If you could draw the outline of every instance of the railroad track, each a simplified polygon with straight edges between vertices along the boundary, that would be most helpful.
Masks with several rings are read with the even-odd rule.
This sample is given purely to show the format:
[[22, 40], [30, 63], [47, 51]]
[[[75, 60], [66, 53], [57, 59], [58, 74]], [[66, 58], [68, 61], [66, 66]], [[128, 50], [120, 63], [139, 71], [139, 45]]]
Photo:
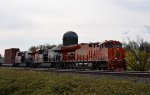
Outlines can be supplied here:
[[48, 68], [33, 68], [19, 67], [2, 67], [0, 68], [5, 68], [19, 70], [27, 70], [40, 71], [49, 72], [64, 73], [68, 73], [79, 74], [94, 75], [107, 75], [116, 76], [120, 76], [135, 77], [150, 78], [150, 72], [145, 72], [137, 71], [133, 71], [129, 72], [131, 71], [117, 72], [104, 71], [98, 70], [91, 70], [87, 69], [85, 70], [71, 69], [62, 69]]
[[108, 71], [94, 70], [55, 70], [55, 72], [64, 73], [72, 73], [83, 74], [98, 75], [107, 75], [118, 76], [122, 76], [137, 77], [150, 78], [150, 72], [112, 72]]

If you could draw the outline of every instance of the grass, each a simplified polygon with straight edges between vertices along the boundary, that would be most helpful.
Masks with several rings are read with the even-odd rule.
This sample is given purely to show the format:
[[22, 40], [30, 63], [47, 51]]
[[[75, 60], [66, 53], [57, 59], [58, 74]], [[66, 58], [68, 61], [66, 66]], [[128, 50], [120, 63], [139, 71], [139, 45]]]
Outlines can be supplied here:
[[110, 77], [95, 78], [91, 77], [84, 77], [79, 75], [63, 74], [54, 73], [48, 72], [42, 72], [27, 70], [15, 70], [0, 68], [0, 95], [150, 95], [150, 83], [145, 83], [137, 82], [129, 80], [121, 79], [113, 79]]

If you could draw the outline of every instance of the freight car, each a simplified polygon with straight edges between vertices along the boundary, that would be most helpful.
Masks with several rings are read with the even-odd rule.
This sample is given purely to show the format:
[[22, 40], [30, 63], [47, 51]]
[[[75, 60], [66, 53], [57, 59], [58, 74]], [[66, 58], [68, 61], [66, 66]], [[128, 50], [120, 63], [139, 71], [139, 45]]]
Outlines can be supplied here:
[[7, 64], [13, 64], [14, 66], [15, 62], [15, 57], [17, 52], [19, 52], [19, 48], [12, 48], [8, 49], [5, 49], [4, 59], [4, 63]]

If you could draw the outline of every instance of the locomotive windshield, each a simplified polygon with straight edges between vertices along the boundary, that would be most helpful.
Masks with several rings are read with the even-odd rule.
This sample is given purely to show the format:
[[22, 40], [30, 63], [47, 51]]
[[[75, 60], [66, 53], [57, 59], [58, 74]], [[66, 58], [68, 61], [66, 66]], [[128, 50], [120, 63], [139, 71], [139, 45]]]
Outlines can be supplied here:
[[122, 44], [121, 43], [117, 43], [115, 47], [122, 47]]
[[110, 42], [106, 44], [106, 48], [112, 48], [114, 46], [112, 42]]
[[122, 44], [120, 42], [116, 41], [108, 41], [100, 45], [100, 48], [109, 48], [118, 47], [122, 47]]
[[19, 56], [22, 56], [22, 53], [20, 52], [19, 51], [17, 55]]
[[120, 47], [122, 47], [122, 44], [119, 42], [113, 41], [109, 41], [111, 42], [107, 42], [106, 45], [107, 48]]

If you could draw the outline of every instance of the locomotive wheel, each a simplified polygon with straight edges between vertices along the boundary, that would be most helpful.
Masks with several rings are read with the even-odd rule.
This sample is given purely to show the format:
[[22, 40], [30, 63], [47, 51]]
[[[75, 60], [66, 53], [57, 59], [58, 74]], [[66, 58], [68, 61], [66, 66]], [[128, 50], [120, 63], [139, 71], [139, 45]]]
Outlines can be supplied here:
[[35, 62], [34, 67], [37, 68], [41, 67], [41, 63], [36, 63]]
[[65, 69], [65, 65], [62, 61], [60, 64], [60, 68], [63, 69]]
[[98, 64], [100, 63], [92, 63], [92, 70], [98, 69]]
[[31, 62], [26, 62], [26, 67], [31, 67], [32, 63], [31, 65]]
[[29, 65], [28, 61], [27, 63], [26, 61], [26, 67], [30, 66]]
[[35, 67], [35, 63], [33, 62], [32, 62], [29, 67], [34, 68]]
[[55, 67], [53, 62], [52, 64], [51, 62], [51, 68], [54, 68]]
[[59, 69], [60, 66], [58, 65], [60, 65], [57, 61], [54, 66], [56, 68], [54, 69]]
[[20, 63], [15, 63], [11, 66], [13, 67], [17, 67], [20, 66]]
[[64, 61], [63, 65], [64, 63], [64, 69], [68, 68], [67, 67], [66, 63]]
[[106, 62], [100, 62], [102, 63], [98, 63], [97, 66], [99, 70], [107, 70], [108, 68], [108, 63]]
[[75, 69], [75, 62], [72, 62], [71, 65], [71, 69]]

